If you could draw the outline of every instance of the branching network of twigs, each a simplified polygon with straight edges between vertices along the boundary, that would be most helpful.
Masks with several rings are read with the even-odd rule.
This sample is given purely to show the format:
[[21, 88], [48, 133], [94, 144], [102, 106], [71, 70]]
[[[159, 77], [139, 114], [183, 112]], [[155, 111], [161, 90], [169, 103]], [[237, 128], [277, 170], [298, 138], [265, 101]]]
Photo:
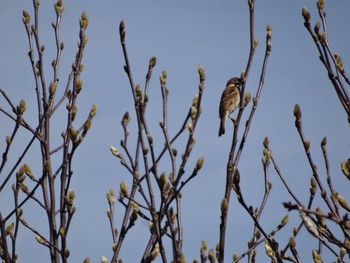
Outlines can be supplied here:
[[[27, 11], [23, 11], [23, 21], [28, 38], [29, 49], [28, 54], [34, 78], [38, 120], [36, 124], [31, 124], [25, 118], [26, 102], [22, 99], [17, 107], [2, 89], [0, 93], [7, 103], [12, 112], [0, 106], [0, 111], [15, 122], [12, 133], [6, 137], [6, 145], [0, 166], [0, 195], [12, 181], [13, 199], [13, 210], [5, 215], [0, 209], [0, 232], [1, 236], [0, 249], [0, 256], [3, 262], [9, 263], [16, 261], [18, 257], [16, 247], [18, 233], [21, 226], [30, 230], [35, 235], [37, 242], [49, 249], [51, 262], [67, 262], [70, 253], [67, 244], [67, 238], [73, 216], [76, 210], [74, 204], [75, 192], [69, 189], [73, 173], [72, 162], [75, 152], [90, 128], [92, 120], [96, 113], [96, 105], [92, 106], [90, 113], [83, 124], [75, 124], [75, 119], [77, 115], [77, 100], [83, 86], [81, 76], [83, 69], [82, 58], [87, 39], [85, 32], [88, 25], [88, 17], [84, 12], [80, 18], [80, 29], [77, 53], [63, 90], [61, 88], [59, 76], [60, 62], [64, 45], [60, 38], [60, 26], [64, 7], [61, 0], [57, 1], [54, 5], [56, 20], [52, 24], [56, 48], [56, 55], [51, 64], [53, 70], [48, 75], [44, 63], [45, 45], [41, 44], [39, 30], [39, 14], [40, 0], [33, 0], [34, 18]], [[42, 208], [48, 222], [48, 236], [36, 230], [34, 222], [26, 222], [25, 217], [25, 204], [30, 201]], [[23, 152], [19, 154], [17, 162], [10, 168], [8, 173], [4, 174], [6, 165], [11, 165], [8, 161], [8, 154], [12, 149], [13, 141], [17, 139], [18, 132], [22, 127], [33, 135], [28, 143], [23, 147]], [[22, 164], [29, 150], [36, 143], [40, 144], [41, 168], [37, 173], [32, 171], [29, 164]], [[58, 109], [63, 107], [66, 102], [66, 122], [62, 124], [61, 138], [52, 138], [52, 130], [51, 125], [53, 116], [57, 113]], [[61, 141], [57, 146], [51, 146], [52, 141]], [[57, 161], [57, 154], [62, 154], [61, 160]], [[47, 82], [47, 74], [51, 81]]]
[[[35, 83], [34, 98], [37, 105], [37, 120], [33, 121], [26, 116], [27, 105], [23, 98], [17, 105], [2, 88], [0, 94], [7, 106], [0, 105], [0, 112], [9, 119], [13, 126], [4, 146], [0, 167], [0, 195], [4, 196], [5, 189], [13, 192], [13, 198], [3, 197], [14, 204], [10, 211], [0, 208], [0, 257], [4, 263], [15, 263], [19, 257], [17, 246], [20, 229], [26, 229], [33, 234], [39, 244], [47, 248], [52, 262], [67, 262], [70, 254], [67, 242], [72, 220], [76, 210], [74, 203], [75, 192], [71, 190], [71, 179], [73, 175], [73, 158], [77, 149], [87, 134], [97, 110], [94, 104], [83, 124], [76, 124], [78, 99], [83, 87], [81, 76], [84, 68], [82, 62], [85, 47], [88, 39], [85, 33], [89, 22], [87, 15], [82, 13], [79, 22], [78, 50], [65, 83], [61, 84], [59, 73], [64, 45], [60, 38], [61, 19], [65, 9], [61, 0], [54, 4], [56, 19], [52, 24], [55, 42], [55, 54], [48, 72], [44, 61], [45, 47], [40, 41], [39, 26], [39, 0], [33, 0], [33, 19], [28, 11], [23, 11], [23, 21], [28, 39], [28, 54]], [[202, 241], [200, 248], [200, 263], [229, 262], [224, 258], [227, 254], [226, 233], [229, 222], [228, 213], [233, 191], [239, 204], [251, 218], [253, 231], [246, 250], [242, 253], [233, 255], [232, 262], [239, 262], [245, 257], [249, 263], [257, 262], [257, 247], [263, 244], [270, 262], [303, 262], [298, 250], [299, 234], [304, 227], [318, 242], [318, 248], [311, 251], [315, 263], [323, 262], [324, 254], [335, 256], [337, 262], [346, 262], [345, 256], [350, 254], [350, 207], [343, 196], [334, 189], [327, 148], [327, 137], [322, 138], [321, 145], [325, 171], [320, 173], [312, 153], [310, 139], [304, 134], [301, 109], [297, 103], [294, 108], [295, 125], [311, 170], [310, 191], [306, 204], [296, 195], [278, 165], [277, 158], [273, 155], [268, 136], [263, 141], [262, 165], [264, 178], [264, 189], [259, 207], [255, 208], [246, 202], [247, 196], [240, 183], [239, 163], [259, 101], [263, 89], [269, 56], [272, 48], [272, 27], [268, 24], [260, 78], [254, 96], [245, 88], [258, 44], [255, 34], [254, 16], [255, 0], [247, 0], [249, 12], [250, 48], [247, 64], [241, 75], [242, 83], [240, 104], [237, 116], [233, 121], [232, 143], [228, 157], [224, 189], [220, 212], [219, 241], [215, 249], [208, 249], [206, 241]], [[162, 71], [159, 77], [162, 100], [162, 119], [158, 124], [163, 136], [155, 138], [151, 131], [155, 125], [147, 113], [151, 77], [157, 61], [155, 57], [150, 58], [143, 88], [135, 82], [127, 51], [125, 22], [121, 20], [119, 33], [125, 64], [124, 69], [128, 79], [134, 106], [132, 113], [126, 112], [122, 118], [123, 137], [118, 147], [111, 146], [110, 151], [120, 162], [131, 183], [121, 182], [119, 193], [116, 198], [113, 189], [107, 192], [108, 207], [107, 214], [112, 236], [113, 247], [112, 263], [122, 263], [120, 253], [127, 235], [139, 221], [144, 220], [149, 226], [148, 242], [142, 250], [141, 262], [151, 262], [157, 258], [164, 262], [187, 262], [183, 253], [182, 191], [198, 175], [203, 166], [204, 158], [199, 157], [194, 167], [185, 170], [189, 165], [193, 148], [196, 142], [195, 134], [201, 113], [201, 105], [205, 82], [205, 73], [202, 65], [198, 67], [199, 80], [198, 91], [175, 135], [169, 131], [168, 104], [167, 71]], [[318, 0], [317, 5], [320, 21], [311, 27], [311, 16], [306, 7], [301, 8], [305, 27], [313, 39], [323, 65], [350, 123], [350, 101], [348, 93], [350, 82], [339, 53], [332, 53], [328, 37], [324, 0]], [[288, 212], [274, 228], [269, 230], [259, 222], [271, 192], [272, 184], [269, 178], [270, 164], [292, 199], [283, 203]], [[47, 232], [37, 231], [36, 222], [25, 216], [28, 203], [39, 207], [47, 219]], [[288, 222], [288, 218], [295, 210], [298, 214], [298, 224], [294, 227], [289, 240], [276, 240], [276, 235]], [[55, 138], [52, 132], [52, 120], [66, 104], [66, 118], [63, 122], [61, 137]], [[22, 130], [31, 135], [13, 163], [9, 159], [10, 153], [15, 152], [13, 145]], [[30, 151], [35, 145], [39, 145], [40, 164], [25, 163]], [[341, 162], [341, 172], [350, 180], [350, 158]], [[123, 211], [122, 216], [116, 216], [116, 199]], [[136, 129], [130, 129], [131, 116], [135, 117]], [[175, 143], [183, 139], [182, 149], [175, 148]], [[322, 204], [317, 203], [317, 194], [321, 197]], [[100, 262], [107, 263], [107, 258], [103, 256]], [[89, 257], [82, 262], [89, 263]]]
[[[112, 154], [118, 158], [132, 178], [132, 184], [130, 192], [125, 182], [121, 181], [118, 201], [126, 208], [119, 232], [115, 227], [114, 208], [115, 199], [113, 190], [109, 191], [107, 195], [109, 206], [107, 213], [109, 219], [112, 232], [114, 254], [111, 262], [117, 262], [119, 258], [119, 253], [125, 237], [139, 217], [149, 222], [150, 237], [140, 262], [148, 262], [153, 261], [159, 253], [163, 262], [168, 262], [166, 251], [164, 244], [164, 238], [171, 240], [173, 262], [183, 262], [184, 256], [182, 252], [183, 240], [183, 233], [181, 209], [181, 191], [190, 181], [196, 177], [205, 160], [201, 156], [190, 174], [185, 173], [186, 166], [196, 141], [194, 136], [201, 111], [201, 104], [205, 81], [205, 73], [202, 66], [198, 66], [199, 80], [198, 93], [194, 96], [193, 101], [177, 133], [173, 136], [168, 133], [168, 109], [167, 100], [169, 92], [167, 88], [167, 74], [164, 70], [160, 75], [160, 91], [162, 95], [162, 119], [159, 124], [163, 134], [163, 139], [154, 140], [149, 127], [153, 125], [147, 118], [147, 108], [149, 96], [149, 88], [151, 76], [156, 63], [156, 57], [150, 58], [144, 89], [139, 84], [135, 85], [126, 47], [126, 33], [124, 21], [122, 21], [119, 28], [119, 32], [125, 63], [124, 69], [128, 77], [133, 98], [137, 127], [136, 148], [132, 150], [128, 143], [130, 133], [128, 126], [131, 120], [129, 112], [125, 113], [121, 122], [124, 132], [124, 137], [120, 143], [123, 153], [113, 146], [110, 147]], [[178, 150], [174, 148], [173, 144], [181, 136], [187, 137], [183, 152], [179, 159]], [[170, 171], [160, 172], [158, 166], [169, 160]], [[155, 143], [161, 143], [163, 140], [164, 148], [158, 154], [155, 149]], [[156, 201], [155, 196], [159, 196], [160, 200]]]

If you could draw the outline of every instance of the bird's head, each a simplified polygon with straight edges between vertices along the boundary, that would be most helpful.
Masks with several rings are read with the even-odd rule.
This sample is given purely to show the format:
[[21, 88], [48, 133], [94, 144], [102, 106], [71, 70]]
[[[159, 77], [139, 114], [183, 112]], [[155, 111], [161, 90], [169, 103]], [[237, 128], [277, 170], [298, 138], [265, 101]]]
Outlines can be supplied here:
[[227, 82], [226, 87], [231, 86], [233, 86], [237, 88], [237, 89], [241, 89], [240, 88], [242, 84], [242, 79], [237, 77], [234, 77], [232, 78]]

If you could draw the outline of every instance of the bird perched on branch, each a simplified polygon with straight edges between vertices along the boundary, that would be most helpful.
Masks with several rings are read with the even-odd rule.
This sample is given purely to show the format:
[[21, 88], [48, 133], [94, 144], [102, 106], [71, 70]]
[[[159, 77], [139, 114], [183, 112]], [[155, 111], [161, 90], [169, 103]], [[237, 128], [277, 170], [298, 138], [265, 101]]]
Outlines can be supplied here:
[[242, 82], [241, 78], [233, 77], [227, 82], [226, 87], [223, 92], [221, 97], [219, 111], [220, 122], [219, 135], [220, 136], [225, 133], [225, 124], [226, 120], [231, 113], [239, 106], [240, 100], [240, 90], [242, 83]]

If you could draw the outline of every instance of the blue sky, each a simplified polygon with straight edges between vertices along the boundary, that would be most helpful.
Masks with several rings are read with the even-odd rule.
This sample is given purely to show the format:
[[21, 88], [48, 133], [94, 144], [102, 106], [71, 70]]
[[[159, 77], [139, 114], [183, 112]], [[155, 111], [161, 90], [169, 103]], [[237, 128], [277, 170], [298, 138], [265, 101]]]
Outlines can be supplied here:
[[[135, 83], [144, 84], [149, 58], [156, 55], [157, 62], [151, 83], [148, 117], [155, 139], [162, 134], [159, 128], [161, 99], [158, 76], [164, 70], [168, 72], [169, 106], [169, 130], [173, 133], [179, 128], [197, 90], [198, 82], [197, 68], [200, 63], [207, 70], [201, 117], [197, 131], [197, 142], [187, 169], [191, 170], [200, 156], [204, 156], [205, 162], [200, 174], [183, 192], [184, 252], [189, 263], [199, 256], [200, 240], [206, 239], [209, 247], [215, 247], [218, 240], [220, 202], [223, 196], [227, 158], [231, 142], [232, 124], [228, 123], [226, 134], [218, 139], [218, 106], [222, 90], [230, 76], [239, 75], [246, 65], [249, 50], [248, 11], [246, 1], [167, 1], [85, 1], [64, 1], [66, 7], [61, 26], [61, 39], [64, 43], [60, 76], [62, 90], [75, 55], [79, 28], [79, 17], [84, 10], [90, 19], [87, 33], [89, 40], [84, 54], [83, 90], [78, 101], [78, 120], [84, 121], [92, 104], [97, 103], [98, 111], [91, 129], [76, 155], [72, 187], [75, 191], [77, 211], [70, 234], [71, 262], [81, 262], [87, 256], [94, 262], [98, 262], [101, 256], [111, 257], [112, 240], [106, 215], [107, 204], [106, 193], [111, 187], [118, 193], [120, 180], [131, 182], [130, 177], [108, 150], [110, 145], [118, 146], [123, 135], [120, 121], [125, 111], [132, 113], [131, 132], [135, 140], [135, 116], [133, 112], [130, 88], [123, 68], [124, 62], [118, 34], [119, 23], [123, 19], [126, 25], [126, 40]], [[313, 25], [318, 19], [315, 1], [292, 1], [266, 0], [256, 2], [255, 32], [259, 43], [246, 88], [254, 95], [258, 85], [265, 47], [266, 24], [271, 24], [273, 29], [272, 46], [263, 92], [239, 166], [243, 190], [246, 200], [255, 207], [260, 204], [264, 190], [261, 162], [264, 136], [270, 137], [270, 145], [282, 171], [293, 189], [306, 203], [311, 173], [294, 124], [293, 107], [297, 102], [302, 109], [304, 132], [311, 141], [312, 154], [324, 180], [325, 170], [319, 145], [325, 135], [328, 139], [328, 149], [334, 185], [338, 192], [350, 199], [347, 183], [339, 168], [340, 161], [349, 158], [349, 129], [344, 112], [321, 64], [314, 43], [304, 28], [301, 9], [304, 4], [311, 13]], [[25, 97], [28, 105], [28, 119], [35, 123], [34, 82], [27, 53], [28, 45], [22, 19], [22, 9], [32, 13], [31, 1], [0, 0], [0, 86], [16, 102]], [[326, 2], [329, 41], [333, 50], [342, 56], [346, 69], [350, 60], [348, 32], [350, 1]], [[243, 253], [252, 232], [252, 221], [234, 199], [230, 208], [226, 259], [230, 258], [233, 251]], [[280, 202], [291, 200], [270, 166], [270, 177], [273, 187], [266, 210], [261, 219], [264, 227], [272, 230], [286, 213]], [[40, 18], [41, 41], [45, 44], [46, 77], [48, 82], [52, 76], [50, 64], [54, 54], [52, 22], [55, 18], [53, 1], [41, 1]], [[138, 262], [146, 240], [142, 238], [148, 233], [147, 223], [140, 221], [127, 238], [121, 255], [125, 262]], [[28, 243], [35, 242], [33, 234], [24, 229], [19, 238], [19, 262], [37, 262], [37, 251], [48, 257], [47, 251], [38, 245], [28, 247]], [[24, 210], [26, 219], [37, 229], [45, 229], [46, 219], [41, 210], [34, 207]], [[304, 243], [300, 248], [306, 261], [311, 260], [311, 250], [319, 245], [303, 231]], [[297, 213], [291, 213], [291, 223], [277, 236], [286, 242], [299, 218]], [[13, 124], [1, 115], [0, 141], [4, 141]], [[7, 209], [10, 188], [1, 193], [0, 204]], [[25, 161], [34, 167], [39, 158], [34, 151]], [[64, 119], [57, 118], [57, 128], [52, 135], [59, 137]], [[19, 151], [29, 135], [24, 132], [16, 146]], [[122, 215], [123, 209], [118, 205], [116, 215]], [[9, 157], [17, 158], [15, 152]]]

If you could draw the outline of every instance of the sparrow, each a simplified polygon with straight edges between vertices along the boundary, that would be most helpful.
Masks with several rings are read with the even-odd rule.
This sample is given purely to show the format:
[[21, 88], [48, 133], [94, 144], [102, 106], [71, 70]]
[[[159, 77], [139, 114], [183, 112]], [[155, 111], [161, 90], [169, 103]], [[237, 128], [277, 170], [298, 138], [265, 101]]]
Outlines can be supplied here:
[[225, 133], [225, 123], [228, 116], [239, 106], [240, 100], [240, 89], [242, 82], [241, 78], [233, 77], [227, 82], [226, 87], [223, 92], [221, 97], [219, 109], [220, 126], [218, 135], [220, 136]]

